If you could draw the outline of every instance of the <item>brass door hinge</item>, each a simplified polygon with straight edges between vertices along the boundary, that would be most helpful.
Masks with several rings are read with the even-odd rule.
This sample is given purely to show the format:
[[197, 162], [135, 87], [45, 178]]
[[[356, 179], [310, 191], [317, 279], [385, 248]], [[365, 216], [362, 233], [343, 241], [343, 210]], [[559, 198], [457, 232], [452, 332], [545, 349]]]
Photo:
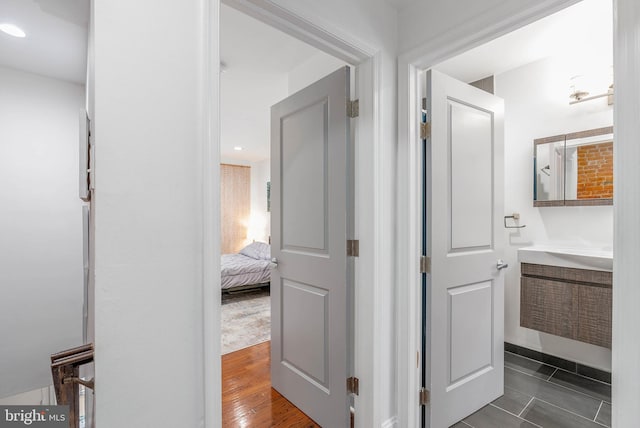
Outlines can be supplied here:
[[355, 100], [348, 100], [347, 103], [347, 116], [350, 118], [355, 118], [359, 116], [359, 100], [357, 99]]
[[430, 273], [431, 269], [431, 262], [430, 257], [426, 256], [421, 256], [420, 259], [420, 273]]
[[431, 134], [431, 126], [429, 122], [425, 123], [421, 123], [420, 126], [420, 138], [424, 140], [425, 139], [430, 138]]
[[358, 257], [359, 257], [359, 240], [347, 240], [347, 256]]
[[429, 404], [430, 398], [430, 392], [424, 387], [420, 389], [419, 396], [419, 404], [423, 406]]
[[348, 393], [356, 395], [359, 395], [359, 379], [356, 377], [351, 377], [347, 378], [347, 389]]

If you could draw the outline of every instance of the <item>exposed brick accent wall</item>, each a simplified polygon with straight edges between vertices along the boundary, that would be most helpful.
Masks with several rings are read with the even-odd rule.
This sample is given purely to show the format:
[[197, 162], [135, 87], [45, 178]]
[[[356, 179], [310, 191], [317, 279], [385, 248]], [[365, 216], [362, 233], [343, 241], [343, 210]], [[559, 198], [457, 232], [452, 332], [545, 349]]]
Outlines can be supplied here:
[[613, 198], [613, 142], [602, 143], [582, 146], [578, 147], [578, 174], [577, 197], [579, 199]]

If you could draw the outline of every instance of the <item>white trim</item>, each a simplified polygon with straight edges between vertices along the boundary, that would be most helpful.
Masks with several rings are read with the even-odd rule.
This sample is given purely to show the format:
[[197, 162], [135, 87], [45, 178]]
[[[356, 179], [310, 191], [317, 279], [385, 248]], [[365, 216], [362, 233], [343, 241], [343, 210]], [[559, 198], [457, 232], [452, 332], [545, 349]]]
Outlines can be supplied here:
[[375, 408], [374, 401], [375, 395], [371, 385], [375, 385], [374, 358], [374, 296], [377, 282], [373, 273], [374, 245], [371, 240], [374, 234], [372, 229], [374, 225], [370, 215], [367, 215], [368, 197], [364, 187], [373, 186], [369, 173], [372, 169], [373, 155], [379, 141], [378, 130], [373, 122], [378, 103], [375, 89], [379, 83], [378, 58], [374, 57], [357, 68], [357, 90], [360, 101], [360, 115], [358, 121], [356, 134], [354, 184], [354, 239], [360, 239], [360, 255], [354, 262], [354, 309], [353, 320], [354, 326], [353, 361], [354, 375], [360, 379], [360, 395], [354, 398], [354, 407], [356, 412], [355, 423], [357, 427], [373, 426]]
[[358, 64], [375, 55], [377, 50], [367, 44], [348, 35], [326, 22], [318, 24], [316, 18], [305, 15], [302, 9], [290, 10], [280, 6], [268, 0], [222, 0], [222, 3], [238, 10], [315, 47], [350, 64]]
[[[379, 412], [390, 404], [381, 402], [374, 390], [381, 376], [375, 369], [380, 366], [379, 359], [383, 353], [375, 335], [376, 315], [386, 302], [380, 298], [382, 278], [379, 272], [388, 260], [378, 243], [383, 225], [382, 204], [376, 190], [382, 178], [380, 171], [383, 158], [383, 134], [381, 97], [383, 57], [381, 52], [333, 27], [328, 23], [319, 21], [314, 17], [306, 16], [299, 10], [288, 10], [267, 0], [221, 0], [224, 4], [230, 6], [344, 61], [357, 66], [357, 91], [360, 101], [360, 114], [357, 119], [355, 171], [355, 222], [354, 239], [360, 239], [360, 256], [354, 263], [355, 288], [354, 293], [356, 306], [354, 315], [354, 373], [360, 380], [360, 395], [355, 397], [354, 402], [356, 426], [360, 428], [374, 426], [376, 420], [380, 420]], [[219, 338], [219, 326], [214, 338]]]
[[216, 214], [220, 212], [219, 159], [220, 155], [219, 80], [219, 0], [210, 1], [200, 0], [200, 45], [201, 65], [198, 75], [201, 95], [199, 107], [200, 112], [200, 148], [202, 155], [200, 160], [202, 207], [202, 291], [201, 289], [203, 327], [202, 331], [203, 399], [203, 428], [218, 428], [222, 424], [221, 365], [220, 355], [221, 351], [220, 288], [220, 223]]
[[[407, 284], [397, 288], [397, 300], [398, 328], [397, 332], [398, 350], [397, 358], [398, 364], [398, 413], [400, 426], [409, 427], [416, 427], [420, 424], [418, 398], [420, 386], [419, 380], [418, 353], [420, 349], [420, 308], [421, 288], [419, 269], [419, 259], [421, 242], [419, 233], [421, 229], [420, 208], [420, 157], [418, 109], [419, 104], [419, 70], [411, 64], [400, 61], [399, 65], [398, 80], [398, 131], [399, 135], [398, 154], [398, 193], [397, 218], [398, 248], [396, 252], [397, 274], [396, 284]], [[410, 144], [400, 144], [407, 140]]]
[[398, 316], [397, 325], [398, 355], [397, 379], [398, 389], [398, 414], [400, 426], [411, 428], [420, 426], [420, 409], [418, 398], [420, 372], [416, 359], [416, 353], [420, 346], [421, 324], [420, 304], [421, 286], [418, 262], [422, 229], [420, 214], [420, 143], [417, 119], [420, 113], [419, 72], [435, 65], [445, 60], [524, 26], [578, 2], [580, 0], [544, 0], [498, 22], [492, 21], [490, 10], [462, 26], [457, 27], [399, 56], [398, 61], [398, 201], [397, 210], [398, 222], [396, 283], [399, 284], [396, 309]]
[[[356, 230], [360, 237], [369, 236], [370, 254], [372, 264], [360, 263], [360, 280], [356, 285], [356, 310], [364, 316], [356, 321], [356, 337], [360, 337], [360, 348], [356, 347], [356, 369], [358, 373], [362, 367], [372, 364], [368, 373], [362, 373], [369, 378], [372, 391], [355, 401], [360, 407], [356, 424], [359, 427], [375, 426], [376, 421], [382, 420], [380, 413], [386, 403], [375, 403], [376, 395], [374, 389], [381, 384], [381, 371], [375, 369], [381, 367], [382, 354], [376, 332], [381, 331], [381, 316], [384, 312], [383, 306], [384, 302], [382, 283], [384, 263], [381, 259], [381, 250], [384, 238], [382, 217], [383, 211], [382, 198], [375, 194], [374, 189], [383, 190], [383, 172], [382, 161], [383, 155], [382, 140], [382, 110], [380, 96], [380, 91], [375, 90], [381, 83], [382, 57], [378, 55], [372, 59], [373, 71], [370, 77], [374, 95], [370, 100], [372, 108], [370, 112], [372, 138], [369, 146], [365, 143], [367, 139], [362, 137], [358, 144], [357, 168], [360, 174], [356, 182], [356, 195], [363, 205], [373, 202], [373, 219], [365, 208], [360, 211], [356, 221]], [[370, 190], [372, 199], [366, 196]], [[367, 216], [371, 222], [366, 224]], [[366, 274], [372, 275], [367, 279]]]
[[580, 1], [581, 0], [544, 0], [498, 22], [491, 19], [492, 11], [513, 3], [509, 1], [476, 17], [463, 25], [457, 26], [437, 37], [432, 39], [416, 48], [402, 54], [399, 59], [404, 62], [410, 63], [420, 69], [426, 69], [454, 56], [486, 43], [494, 39], [554, 13]]
[[640, 269], [638, 262], [640, 255], [638, 217], [640, 213], [640, 196], [637, 187], [640, 177], [638, 166], [640, 159], [640, 147], [637, 142], [640, 137], [640, 124], [637, 119], [640, 114], [640, 83], [637, 78], [640, 73], [640, 59], [638, 53], [638, 41], [640, 37], [640, 8], [636, 0], [614, 0], [614, 75], [617, 93], [614, 106], [614, 131], [615, 135], [614, 166], [615, 185], [614, 190], [614, 243], [613, 294], [612, 379], [612, 427], [636, 426], [640, 415], [638, 378], [640, 374], [638, 362], [640, 355], [640, 340], [638, 342], [640, 289], [637, 285]]

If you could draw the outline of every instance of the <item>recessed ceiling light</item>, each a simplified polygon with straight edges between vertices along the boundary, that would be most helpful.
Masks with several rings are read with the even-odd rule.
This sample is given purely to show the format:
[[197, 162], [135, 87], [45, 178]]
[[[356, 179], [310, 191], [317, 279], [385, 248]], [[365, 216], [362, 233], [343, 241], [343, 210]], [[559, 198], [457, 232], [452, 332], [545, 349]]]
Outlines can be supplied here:
[[243, 147], [237, 146], [235, 146], [234, 149], [236, 151], [242, 151], [243, 149]]
[[21, 38], [25, 38], [26, 34], [23, 30], [15, 25], [8, 23], [3, 23], [1, 24], [0, 25], [0, 31], [1, 31], [14, 37]]

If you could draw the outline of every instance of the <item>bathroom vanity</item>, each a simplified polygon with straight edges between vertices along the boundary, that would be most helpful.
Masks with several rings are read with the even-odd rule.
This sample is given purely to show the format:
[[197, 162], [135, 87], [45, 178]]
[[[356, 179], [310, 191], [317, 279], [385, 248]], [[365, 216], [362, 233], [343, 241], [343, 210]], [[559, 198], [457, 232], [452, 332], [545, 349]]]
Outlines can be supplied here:
[[518, 258], [521, 264], [521, 305], [520, 324], [524, 327], [604, 347], [611, 349], [612, 292], [612, 252], [599, 250], [534, 246], [518, 249]]

